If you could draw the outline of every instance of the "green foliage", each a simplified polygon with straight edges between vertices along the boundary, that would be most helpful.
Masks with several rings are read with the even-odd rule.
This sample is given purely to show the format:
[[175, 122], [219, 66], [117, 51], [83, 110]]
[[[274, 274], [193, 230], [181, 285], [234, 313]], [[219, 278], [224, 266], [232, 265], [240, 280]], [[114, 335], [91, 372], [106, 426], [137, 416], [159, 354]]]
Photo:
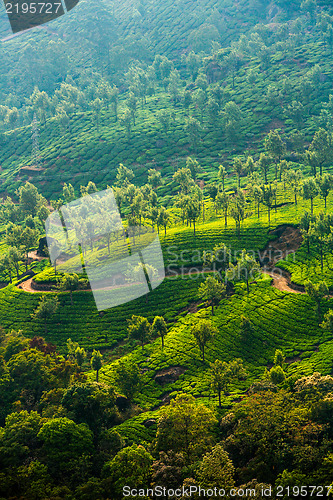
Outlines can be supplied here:
[[201, 404], [197, 405], [193, 396], [182, 394], [178, 394], [163, 411], [158, 423], [156, 438], [156, 449], [165, 451], [171, 449], [175, 452], [183, 452], [188, 461], [203, 453], [210, 447], [213, 442], [213, 428], [216, 423], [216, 420], [212, 412], [208, 408]]
[[208, 342], [212, 340], [217, 331], [213, 324], [210, 320], [200, 319], [197, 324], [193, 327], [192, 332], [193, 336], [194, 336], [202, 355], [202, 361], [205, 362], [205, 348]]
[[203, 299], [208, 301], [211, 305], [212, 309], [212, 315], [214, 315], [214, 305], [219, 303], [219, 302], [226, 294], [226, 286], [222, 283], [213, 277], [209, 275], [205, 280], [200, 286], [198, 292], [199, 297]]
[[68, 473], [72, 464], [79, 460], [83, 455], [92, 453], [93, 447], [93, 435], [86, 424], [77, 424], [73, 421], [65, 417], [60, 418], [56, 418], [44, 423], [37, 435], [38, 439], [42, 441], [42, 447], [41, 452], [51, 472], [60, 469], [62, 473]]
[[124, 395], [131, 401], [135, 395], [138, 391], [140, 386], [140, 377], [138, 365], [127, 362], [120, 360], [117, 365], [115, 370], [114, 379], [116, 386], [119, 388], [120, 392]]
[[214, 488], [217, 483], [222, 488], [231, 488], [234, 484], [234, 467], [227, 453], [220, 444], [218, 444], [212, 448], [212, 451], [204, 455], [202, 462], [201, 462], [198, 474], [200, 483], [204, 488]]
[[[153, 457], [147, 452], [143, 446], [133, 445], [132, 446], [124, 448], [110, 461], [106, 463], [103, 469], [104, 476], [110, 478], [114, 487], [112, 493], [115, 492], [117, 497], [121, 498], [123, 491], [123, 487], [127, 486], [131, 488], [135, 487], [139, 484], [142, 488], [147, 487], [150, 470], [151, 465], [153, 461]], [[108, 492], [111, 493], [111, 488]]]
[[45, 329], [45, 333], [47, 333], [47, 320], [51, 318], [56, 312], [59, 306], [59, 302], [57, 296], [41, 296], [38, 306], [35, 310], [33, 314], [33, 319], [40, 319], [44, 320]]
[[98, 384], [98, 379], [99, 371], [102, 367], [102, 354], [97, 350], [93, 350], [93, 352], [91, 358], [91, 365], [92, 369], [96, 371], [96, 381]]
[[219, 407], [221, 407], [221, 395], [222, 391], [226, 392], [230, 385], [233, 380], [237, 378], [245, 378], [246, 372], [243, 366], [243, 363], [241, 359], [236, 359], [228, 363], [217, 360], [211, 364], [211, 384], [214, 391], [218, 393], [219, 403]]

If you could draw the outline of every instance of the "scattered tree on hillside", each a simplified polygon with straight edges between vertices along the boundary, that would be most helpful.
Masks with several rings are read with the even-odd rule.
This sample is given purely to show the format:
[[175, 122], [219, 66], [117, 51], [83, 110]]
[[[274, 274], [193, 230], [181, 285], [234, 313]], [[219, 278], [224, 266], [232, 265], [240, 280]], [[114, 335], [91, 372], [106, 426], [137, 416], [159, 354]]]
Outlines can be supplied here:
[[325, 173], [322, 175], [316, 176], [315, 181], [318, 187], [318, 190], [320, 194], [324, 199], [325, 207], [325, 211], [327, 207], [327, 199], [332, 188], [333, 184], [333, 177], [331, 174]]
[[224, 166], [223, 165], [219, 165], [218, 175], [218, 179], [222, 182], [222, 191], [224, 191], [225, 187], [225, 179], [227, 175], [227, 172]]
[[95, 350], [94, 348], [90, 361], [91, 367], [95, 372], [96, 370], [96, 381], [98, 384], [99, 378], [99, 372], [102, 367], [102, 355], [99, 350]]
[[227, 227], [228, 223], [228, 210], [230, 202], [230, 196], [224, 191], [219, 191], [217, 194], [215, 201], [215, 209], [217, 213], [220, 210], [222, 210], [224, 214], [224, 219], [225, 227]]
[[166, 336], [167, 332], [167, 326], [165, 321], [163, 317], [161, 316], [155, 316], [155, 317], [152, 324], [152, 335], [156, 337], [158, 335], [161, 339], [162, 347], [162, 351], [164, 347], [164, 337]]
[[44, 320], [45, 333], [47, 333], [47, 320], [51, 318], [56, 312], [59, 306], [59, 302], [57, 296], [51, 296], [43, 295], [40, 299], [38, 306], [35, 310], [32, 316], [36, 319], [40, 319]]
[[233, 169], [237, 177], [238, 187], [239, 190], [241, 187], [241, 176], [244, 170], [244, 166], [242, 161], [241, 158], [237, 157], [234, 159], [233, 168]]
[[19, 279], [20, 264], [24, 259], [23, 253], [20, 248], [18, 248], [14, 246], [8, 248], [8, 256], [9, 266], [15, 269], [17, 279]]
[[58, 286], [59, 290], [64, 291], [69, 291], [70, 293], [70, 298], [72, 307], [73, 305], [73, 291], [75, 291], [83, 288], [87, 286], [87, 280], [83, 278], [79, 278], [79, 276], [75, 273], [70, 274], [68, 273], [64, 273], [58, 280]]
[[248, 294], [250, 290], [249, 286], [250, 280], [256, 280], [260, 275], [260, 266], [257, 262], [254, 257], [249, 254], [247, 254], [245, 248], [241, 255], [238, 259], [236, 265], [230, 264], [229, 268], [226, 272], [226, 278], [231, 281], [241, 281], [245, 282]]
[[313, 215], [313, 201], [316, 196], [318, 196], [318, 188], [316, 183], [314, 179], [312, 178], [307, 178], [305, 179], [304, 179], [301, 185], [301, 191], [302, 197], [306, 200], [310, 200], [311, 211], [311, 215]]
[[[322, 128], [320, 128], [315, 134], [312, 143], [310, 144], [309, 151], [315, 154], [318, 164], [320, 171], [320, 175], [324, 174], [323, 173], [323, 168], [330, 165], [332, 161], [333, 157], [333, 144], [332, 135]], [[316, 175], [316, 172], [313, 173]]]
[[273, 188], [272, 184], [268, 184], [270, 185], [263, 185], [262, 188], [262, 200], [263, 204], [267, 206], [268, 214], [268, 224], [270, 227], [270, 215], [272, 206], [276, 196], [276, 189], [275, 185]]
[[233, 203], [230, 212], [230, 214], [235, 221], [236, 229], [236, 233], [239, 237], [241, 229], [241, 226], [243, 222], [249, 215], [246, 211], [246, 199], [244, 194], [241, 190], [237, 195], [233, 197]]
[[301, 187], [301, 182], [303, 175], [301, 171], [300, 170], [294, 171], [296, 170], [289, 170], [287, 173], [286, 178], [287, 184], [290, 186], [294, 193], [294, 201], [296, 206], [297, 204], [297, 193], [300, 191]]
[[323, 274], [323, 255], [324, 251], [329, 245], [332, 246], [333, 235], [332, 232], [333, 220], [333, 216], [329, 215], [326, 215], [321, 211], [318, 216], [313, 218], [311, 222], [308, 234], [311, 239], [317, 244], [319, 248], [321, 267], [321, 271]]
[[147, 318], [140, 316], [132, 315], [131, 319], [128, 319], [128, 329], [127, 329], [129, 337], [140, 341], [142, 346], [142, 351], [144, 348], [144, 343], [150, 339], [151, 333], [151, 326]]
[[321, 281], [317, 283], [312, 283], [311, 281], [307, 281], [306, 283], [305, 281], [305, 290], [308, 296], [314, 300], [316, 304], [316, 309], [319, 322], [321, 319], [321, 302], [324, 297], [329, 295], [329, 290], [326, 283], [327, 282]]
[[304, 240], [307, 244], [307, 253], [309, 253], [310, 249], [310, 240], [311, 242], [310, 232], [311, 224], [314, 220], [314, 216], [309, 215], [309, 212], [305, 212], [302, 216], [300, 222], [300, 230], [303, 237], [303, 242]]
[[116, 366], [114, 375], [114, 379], [117, 386], [123, 395], [130, 401], [132, 401], [134, 396], [138, 392], [140, 384], [140, 374], [138, 365], [129, 361], [119, 360]]
[[192, 329], [192, 333], [202, 354], [202, 361], [205, 362], [205, 348], [208, 342], [212, 340], [217, 333], [217, 329], [216, 329], [211, 321], [206, 319], [199, 319], [196, 323]]
[[226, 293], [226, 286], [218, 280], [212, 276], [208, 276], [205, 280], [200, 286], [198, 292], [199, 297], [211, 304], [212, 311], [212, 315], [214, 315], [214, 305], [217, 305], [221, 299], [225, 297]]
[[217, 392], [219, 401], [219, 408], [221, 408], [221, 393], [227, 391], [231, 383], [235, 380], [245, 378], [246, 372], [243, 365], [243, 361], [238, 358], [230, 362], [224, 362], [217, 360], [213, 363], [211, 363], [211, 385], [214, 391]]
[[278, 130], [271, 130], [265, 140], [265, 148], [268, 154], [274, 159], [275, 165], [275, 179], [277, 179], [278, 173], [278, 165], [281, 161], [286, 152], [286, 146], [281, 137]]
[[189, 194], [191, 188], [194, 184], [190, 169], [188, 168], [180, 168], [175, 172], [173, 176], [173, 180], [180, 186], [180, 192], [184, 194]]

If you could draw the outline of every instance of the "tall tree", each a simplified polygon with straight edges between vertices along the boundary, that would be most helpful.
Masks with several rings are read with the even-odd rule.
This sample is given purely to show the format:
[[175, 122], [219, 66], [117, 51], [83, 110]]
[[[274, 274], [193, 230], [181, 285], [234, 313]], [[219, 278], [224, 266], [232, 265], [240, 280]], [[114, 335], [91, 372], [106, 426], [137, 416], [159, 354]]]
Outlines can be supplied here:
[[22, 246], [25, 251], [26, 255], [26, 270], [27, 272], [28, 265], [29, 253], [32, 249], [36, 247], [38, 242], [39, 232], [35, 229], [33, 229], [29, 227], [25, 227], [22, 232]]
[[247, 294], [250, 290], [249, 285], [251, 280], [257, 279], [261, 274], [259, 265], [253, 256], [247, 254], [245, 249], [241, 252], [241, 256], [237, 259], [237, 263], [235, 265], [231, 264], [229, 268], [226, 272], [226, 278], [232, 281], [242, 281], [246, 283]]
[[90, 362], [92, 369], [96, 371], [96, 381], [98, 384], [99, 378], [99, 372], [102, 367], [102, 355], [99, 350], [96, 350], [94, 349], [92, 354]]
[[123, 395], [130, 401], [132, 401], [136, 393], [138, 392], [141, 380], [140, 379], [140, 374], [138, 365], [134, 363], [122, 360], [119, 360], [116, 366], [114, 376], [114, 380], [117, 386]]
[[218, 175], [218, 179], [222, 182], [222, 188], [223, 192], [225, 188], [225, 179], [227, 175], [227, 172], [224, 166], [223, 165], [219, 165]]
[[211, 383], [213, 390], [218, 393], [219, 404], [219, 408], [221, 408], [221, 393], [226, 392], [229, 386], [234, 380], [239, 379], [245, 377], [246, 373], [241, 359], [237, 358], [230, 362], [223, 362], [217, 359], [214, 363], [211, 364]]
[[224, 218], [225, 226], [226, 228], [228, 223], [227, 217], [228, 219], [228, 209], [230, 202], [230, 196], [224, 191], [219, 191], [217, 194], [215, 201], [215, 207], [216, 211], [222, 210], [224, 214]]
[[316, 196], [318, 196], [318, 187], [314, 179], [312, 178], [306, 178], [302, 183], [301, 187], [301, 191], [302, 197], [306, 200], [310, 200], [311, 211], [311, 215], [313, 215], [313, 201]]
[[235, 220], [236, 230], [236, 234], [240, 236], [241, 225], [244, 220], [248, 215], [246, 211], [246, 201], [244, 193], [241, 190], [233, 199], [233, 204], [231, 208], [230, 214], [233, 218]]
[[142, 346], [142, 351], [144, 348], [144, 343], [148, 341], [151, 335], [151, 326], [147, 318], [140, 316], [132, 315], [131, 319], [128, 320], [128, 329], [127, 329], [129, 337], [133, 338], [140, 341]]
[[268, 154], [274, 159], [275, 165], [275, 179], [277, 179], [278, 173], [278, 164], [286, 152], [286, 146], [281, 137], [278, 130], [271, 130], [265, 139], [265, 148]]
[[307, 253], [311, 252], [310, 251], [310, 242], [311, 238], [310, 235], [311, 223], [315, 221], [315, 216], [311, 216], [308, 212], [304, 212], [300, 220], [300, 230], [303, 237], [303, 242], [304, 240], [307, 244]]
[[194, 184], [190, 169], [188, 168], [180, 168], [175, 172], [173, 176], [173, 180], [180, 186], [180, 190], [183, 194], [187, 194], [190, 192], [191, 188]]
[[270, 184], [265, 186], [265, 185], [262, 186], [262, 190], [263, 194], [262, 201], [267, 207], [268, 213], [268, 223], [270, 227], [270, 215], [272, 206], [275, 199], [276, 193], [276, 187]]
[[86, 280], [81, 278], [80, 280], [79, 276], [75, 273], [70, 274], [68, 273], [64, 273], [58, 281], [58, 286], [59, 290], [64, 291], [69, 291], [70, 293], [70, 298], [72, 307], [73, 305], [73, 291], [80, 290], [78, 289], [82, 288], [87, 285], [87, 284]]
[[325, 207], [325, 211], [327, 207], [327, 197], [328, 197], [333, 185], [333, 177], [331, 174], [325, 173], [321, 176], [316, 176], [315, 180], [317, 184], [320, 195], [324, 198]]
[[17, 279], [19, 279], [20, 264], [24, 259], [23, 253], [20, 248], [18, 248], [14, 246], [10, 247], [9, 246], [8, 253], [9, 265], [15, 269]]
[[45, 333], [47, 333], [47, 320], [51, 318], [56, 312], [59, 306], [59, 302], [57, 296], [49, 296], [43, 295], [40, 299], [38, 306], [35, 310], [33, 314], [33, 318], [45, 320], [44, 321]]
[[260, 156], [258, 163], [259, 170], [262, 172], [264, 180], [264, 183], [267, 184], [268, 180], [267, 181], [267, 176], [270, 168], [271, 162], [270, 158], [266, 155], [263, 153], [261, 153]]
[[158, 214], [157, 223], [158, 227], [161, 226], [165, 227], [164, 228], [164, 233], [166, 236], [166, 229], [170, 221], [170, 214], [166, 209], [164, 206], [160, 207]]
[[332, 232], [333, 220], [333, 215], [325, 215], [322, 211], [318, 216], [311, 221], [309, 232], [309, 237], [318, 245], [319, 249], [320, 258], [321, 266], [321, 273], [323, 273], [323, 257], [324, 249], [327, 248], [327, 245], [332, 244], [333, 236]]
[[238, 185], [238, 189], [242, 188], [241, 187], [241, 176], [244, 170], [244, 166], [242, 161], [241, 158], [237, 157], [234, 160], [233, 165], [233, 169], [237, 177]]
[[329, 166], [333, 158], [333, 146], [332, 135], [324, 129], [320, 128], [315, 134], [312, 143], [310, 144], [309, 151], [314, 152], [317, 158], [320, 171], [320, 175], [322, 175], [323, 167]]
[[318, 317], [319, 323], [321, 319], [321, 302], [324, 297], [329, 295], [329, 290], [326, 283], [327, 282], [321, 281], [317, 283], [314, 283], [308, 280], [305, 284], [305, 290], [308, 296], [314, 300], [316, 304], [316, 309]]
[[163, 317], [161, 316], [155, 316], [155, 317], [152, 324], [152, 334], [155, 336], [159, 336], [161, 339], [162, 347], [162, 351], [164, 347], [164, 337], [166, 336], [167, 332], [167, 326], [165, 321]]
[[205, 362], [205, 350], [206, 346], [213, 338], [217, 334], [217, 330], [213, 324], [210, 320], [203, 319], [199, 319], [196, 323], [192, 329], [192, 333], [202, 354], [202, 361]]
[[214, 315], [214, 305], [218, 304], [220, 300], [226, 296], [226, 286], [220, 281], [216, 279], [212, 276], [208, 276], [205, 280], [200, 286], [198, 292], [199, 297], [203, 299], [203, 300], [207, 300], [210, 304], [212, 309], [212, 315]]
[[289, 170], [287, 173], [286, 177], [287, 183], [291, 188], [293, 190], [294, 196], [294, 200], [296, 206], [297, 204], [297, 193], [300, 191], [301, 187], [301, 182], [303, 174], [300, 170], [294, 171], [296, 170]]

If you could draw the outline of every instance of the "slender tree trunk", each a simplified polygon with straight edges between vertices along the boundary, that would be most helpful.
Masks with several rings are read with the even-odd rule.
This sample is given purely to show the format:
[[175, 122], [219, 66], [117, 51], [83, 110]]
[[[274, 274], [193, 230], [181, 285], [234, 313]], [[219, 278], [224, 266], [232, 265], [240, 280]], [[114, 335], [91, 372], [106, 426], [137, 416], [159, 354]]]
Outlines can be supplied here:
[[73, 292], [74, 291], [70, 290], [70, 297], [72, 307], [73, 305], [73, 295], [72, 297]]
[[96, 381], [98, 384], [99, 378], [99, 370], [96, 370]]
[[221, 408], [221, 392], [219, 389], [218, 393], [219, 403], [219, 408]]
[[313, 198], [311, 198], [311, 215], [313, 215]]

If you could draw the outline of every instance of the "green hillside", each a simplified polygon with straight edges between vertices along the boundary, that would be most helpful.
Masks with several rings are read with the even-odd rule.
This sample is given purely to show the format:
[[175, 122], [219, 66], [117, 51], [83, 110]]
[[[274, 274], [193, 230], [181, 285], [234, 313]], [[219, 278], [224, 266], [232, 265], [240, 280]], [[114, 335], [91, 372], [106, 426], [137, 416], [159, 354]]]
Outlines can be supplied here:
[[[12, 37], [4, 7], [0, 5], [0, 195], [0, 500], [117, 500], [122, 498], [169, 499], [201, 498], [199, 488], [212, 498], [333, 498], [333, 135], [333, 7], [328, 0], [196, 0], [124, 0], [81, 0], [77, 6], [57, 20]], [[139, 252], [158, 234], [164, 261], [165, 279], [152, 290], [161, 273]], [[109, 293], [123, 305], [99, 311], [87, 276], [93, 267], [105, 298]], [[131, 257], [117, 266], [112, 283], [104, 283], [106, 266], [118, 262], [123, 255]], [[79, 199], [73, 223], [68, 222], [64, 207]], [[143, 275], [150, 292], [126, 303], [135, 289], [141, 290]], [[106, 189], [112, 203], [96, 202], [95, 193]], [[54, 217], [47, 247], [45, 223], [53, 212]], [[112, 209], [113, 194], [120, 214]]]

